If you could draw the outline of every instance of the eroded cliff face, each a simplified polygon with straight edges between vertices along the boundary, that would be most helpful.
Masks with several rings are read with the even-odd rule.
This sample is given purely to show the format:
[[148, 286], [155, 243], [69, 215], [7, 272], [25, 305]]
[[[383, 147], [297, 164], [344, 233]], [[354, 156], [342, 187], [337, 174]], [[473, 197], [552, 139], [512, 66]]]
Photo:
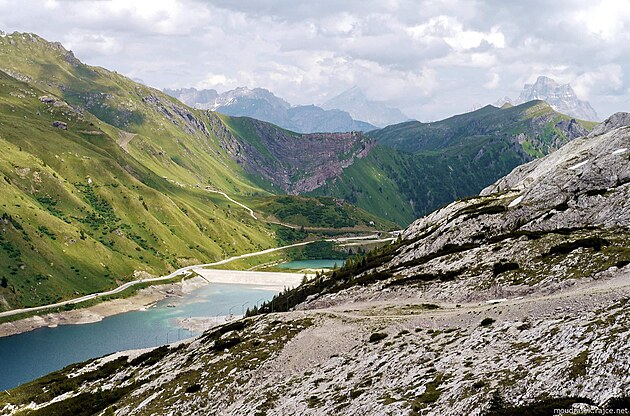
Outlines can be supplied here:
[[267, 123], [252, 119], [246, 119], [256, 141], [241, 140], [234, 141], [235, 137], [225, 137], [221, 144], [248, 173], [259, 175], [289, 194], [299, 194], [317, 189], [328, 180], [338, 176], [357, 159], [364, 158], [375, 144], [360, 132], [296, 134]]

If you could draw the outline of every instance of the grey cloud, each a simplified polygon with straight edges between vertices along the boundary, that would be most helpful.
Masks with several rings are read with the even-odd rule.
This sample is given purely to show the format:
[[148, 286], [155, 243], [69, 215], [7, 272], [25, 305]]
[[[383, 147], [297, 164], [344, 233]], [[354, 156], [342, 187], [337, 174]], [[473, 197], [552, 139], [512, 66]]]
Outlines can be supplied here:
[[269, 16], [281, 20], [289, 20], [291, 21], [316, 19], [344, 12], [360, 15], [367, 11], [381, 13], [386, 13], [389, 9], [390, 1], [384, 0], [346, 0], [342, 1], [336, 0], [302, 1], [288, 0], [246, 0], [242, 1], [224, 0], [196, 0], [201, 3], [208, 4], [225, 9], [247, 14], [254, 17]]

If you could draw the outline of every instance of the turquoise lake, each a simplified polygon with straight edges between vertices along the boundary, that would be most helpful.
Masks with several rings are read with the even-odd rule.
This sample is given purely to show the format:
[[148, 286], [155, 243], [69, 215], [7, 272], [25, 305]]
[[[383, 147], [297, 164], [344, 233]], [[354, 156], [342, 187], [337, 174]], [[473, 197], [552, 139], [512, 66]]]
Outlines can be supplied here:
[[[147, 310], [130, 312], [108, 317], [97, 323], [74, 325], [64, 325], [53, 328], [42, 328], [22, 334], [0, 338], [0, 391], [10, 389], [73, 363], [79, 362], [124, 350], [153, 347], [197, 335], [178, 326], [177, 318], [213, 317], [228, 315], [229, 312], [239, 316], [243, 309], [272, 298], [275, 292], [244, 285], [216, 284], [209, 284], [181, 298], [165, 299]], [[175, 303], [176, 307], [169, 306]]]
[[335, 263], [339, 268], [345, 263], [345, 260], [331, 260], [327, 259], [325, 260], [311, 260], [293, 261], [281, 264], [275, 267], [283, 269], [299, 270], [304, 269], [321, 269], [326, 268], [330, 269], [334, 267]]

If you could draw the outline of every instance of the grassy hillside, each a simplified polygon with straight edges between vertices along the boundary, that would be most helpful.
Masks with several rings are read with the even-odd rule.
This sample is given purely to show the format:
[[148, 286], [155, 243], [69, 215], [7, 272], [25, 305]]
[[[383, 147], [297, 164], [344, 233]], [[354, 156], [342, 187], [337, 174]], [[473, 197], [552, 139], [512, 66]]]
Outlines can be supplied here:
[[388, 127], [368, 134], [380, 144], [373, 148], [368, 157], [357, 161], [340, 176], [312, 193], [316, 195], [331, 195], [348, 200], [360, 207], [403, 225], [407, 224], [417, 217], [425, 214], [458, 198], [473, 195], [511, 171], [514, 167], [555, 150], [570, 140], [593, 128], [594, 122], [572, 121], [570, 117], [557, 113], [543, 101], [533, 101], [518, 106], [502, 109], [488, 106], [476, 111], [433, 123], [408, 122]]
[[287, 196], [280, 196], [248, 198], [246, 203], [254, 209], [267, 215], [271, 221], [293, 224], [308, 229], [348, 229], [367, 230], [371, 229], [388, 230], [396, 228], [395, 223], [383, 219], [343, 201], [329, 197]]
[[187, 184], [203, 183], [223, 190], [229, 193], [257, 193], [261, 191], [259, 187], [253, 184], [244, 171], [228, 154], [225, 147], [234, 140], [216, 114], [191, 109], [159, 91], [137, 83], [112, 71], [83, 64], [58, 43], [51, 43], [35, 35], [15, 33], [0, 39], [0, 69], [43, 91], [60, 97], [74, 107], [90, 113], [96, 118], [96, 125], [125, 147], [131, 155], [155, 173], [176, 182]]
[[[245, 171], [234, 156], [235, 148], [258, 140], [229, 118], [189, 108], [158, 91], [136, 83], [114, 72], [84, 65], [61, 46], [30, 34], [13, 34], [0, 39], [0, 190], [4, 195], [0, 209], [0, 310], [39, 305], [104, 290], [131, 279], [140, 272], [161, 275], [185, 265], [208, 262], [241, 253], [256, 251], [308, 237], [308, 232], [290, 232], [288, 228], [254, 219], [248, 211], [206, 188], [221, 190], [242, 200], [262, 201], [260, 210], [274, 216], [270, 182]], [[331, 211], [317, 209], [290, 195], [288, 206], [307, 208], [306, 212], [283, 220], [290, 222], [311, 216], [307, 225], [322, 228], [333, 228], [345, 221], [364, 226], [376, 218], [345, 203]]]
[[[197, 189], [183, 188], [159, 177], [125, 153], [107, 133], [96, 126], [97, 120], [88, 113], [80, 113], [58, 101], [54, 104], [40, 102], [42, 91], [0, 72], [0, 175], [0, 191], [3, 195], [0, 211], [0, 276], [7, 285], [0, 288], [0, 309], [43, 304], [104, 289], [131, 278], [134, 271], [143, 270], [153, 274], [160, 274], [186, 264], [222, 258], [232, 254], [266, 248], [275, 244], [275, 237], [267, 226], [250, 218], [245, 210], [230, 205], [223, 197]], [[67, 129], [53, 127], [53, 123], [61, 120], [67, 124]]]
[[[398, 124], [371, 133], [371, 135], [383, 145], [411, 153], [417, 153], [425, 151], [435, 151], [467, 145], [480, 138], [518, 138], [517, 142], [533, 156], [538, 156], [560, 147], [570, 139], [563, 123], [569, 122], [571, 117], [558, 113], [543, 101], [531, 101], [520, 105], [504, 108], [499, 108], [489, 105], [478, 110], [430, 123], [423, 123], [415, 121]], [[576, 120], [578, 126], [588, 131], [598, 123]]]
[[313, 195], [334, 195], [360, 207], [371, 213], [376, 213], [380, 216], [400, 225], [407, 224], [416, 218], [414, 211], [410, 203], [400, 191], [397, 181], [397, 177], [391, 174], [392, 169], [404, 174], [405, 170], [404, 166], [397, 164], [405, 159], [407, 155], [401, 152], [381, 146], [376, 146], [366, 158], [358, 160], [344, 171], [342, 176], [329, 181], [322, 187], [312, 192]]

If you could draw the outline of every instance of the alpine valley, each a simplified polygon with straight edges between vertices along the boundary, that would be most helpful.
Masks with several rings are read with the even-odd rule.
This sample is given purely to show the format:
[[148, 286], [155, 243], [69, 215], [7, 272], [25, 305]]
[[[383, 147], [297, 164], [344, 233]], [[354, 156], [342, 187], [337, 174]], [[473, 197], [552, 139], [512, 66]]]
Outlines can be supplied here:
[[[281, 260], [336, 255], [348, 258], [343, 267], [302, 279], [302, 283], [247, 311], [247, 316], [210, 329], [197, 337], [153, 349], [125, 351], [73, 365], [0, 394], [1, 415], [323, 415], [330, 414], [403, 415], [502, 415], [549, 414], [564, 408], [595, 414], [630, 407], [630, 315], [630, 113], [616, 113], [600, 125], [563, 115], [541, 100], [499, 107], [489, 106], [432, 123], [409, 121], [366, 132], [297, 133], [266, 121], [192, 108], [172, 97], [103, 68], [85, 65], [63, 46], [26, 32], [0, 36], [0, 212], [0, 311], [45, 305], [113, 288], [137, 278], [165, 275], [179, 268], [297, 243], [326, 239], [312, 249], [289, 250]], [[391, 230], [395, 236], [353, 256], [329, 237], [382, 235]], [[234, 267], [246, 269], [277, 258], [271, 254], [255, 260], [248, 257]]]

